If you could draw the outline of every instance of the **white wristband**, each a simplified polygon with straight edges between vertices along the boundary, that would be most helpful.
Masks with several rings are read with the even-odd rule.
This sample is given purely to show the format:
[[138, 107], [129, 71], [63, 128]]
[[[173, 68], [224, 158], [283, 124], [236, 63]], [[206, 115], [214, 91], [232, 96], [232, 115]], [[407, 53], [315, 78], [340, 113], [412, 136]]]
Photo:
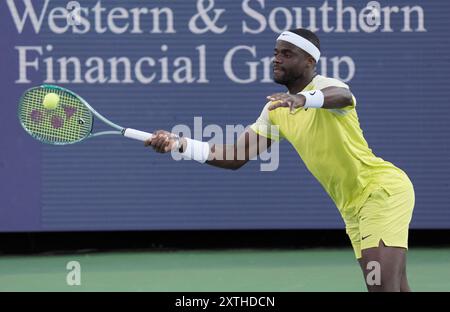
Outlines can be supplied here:
[[306, 97], [304, 108], [319, 108], [323, 107], [324, 101], [324, 95], [322, 91], [320, 90], [313, 90], [309, 91], [303, 92], [298, 93]]
[[184, 138], [186, 139], [186, 143], [185, 151], [180, 155], [182, 155], [184, 159], [188, 159], [197, 161], [201, 163], [205, 163], [208, 159], [210, 151], [210, 148], [208, 143], [188, 138]]

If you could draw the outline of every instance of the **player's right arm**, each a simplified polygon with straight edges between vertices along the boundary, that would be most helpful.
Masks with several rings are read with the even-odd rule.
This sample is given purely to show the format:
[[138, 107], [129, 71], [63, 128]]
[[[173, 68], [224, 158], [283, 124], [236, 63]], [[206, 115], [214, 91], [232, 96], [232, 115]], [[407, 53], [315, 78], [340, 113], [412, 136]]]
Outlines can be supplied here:
[[210, 165], [222, 168], [236, 170], [240, 168], [248, 162], [249, 160], [254, 158], [269, 148], [272, 143], [270, 139], [257, 134], [250, 128], [239, 136], [237, 143], [228, 145], [218, 144], [211, 145], [210, 154], [210, 158], [206, 163]]
[[265, 106], [256, 122], [253, 124], [240, 135], [236, 143], [228, 145], [219, 144], [215, 144], [211, 146], [208, 143], [186, 138], [179, 138], [175, 135], [169, 132], [162, 130], [157, 131], [151, 139], [145, 142], [145, 146], [152, 146], [156, 152], [167, 153], [179, 147], [179, 152], [191, 159], [214, 166], [222, 168], [236, 170], [240, 168], [252, 159], [268, 149], [271, 145], [273, 141], [278, 141], [281, 137], [278, 132], [278, 127], [274, 126], [270, 121], [268, 108], [271, 104], [269, 101]]
[[[256, 133], [250, 128], [241, 134], [235, 144], [216, 144], [210, 145], [207, 143], [185, 138], [183, 137], [179, 139], [180, 145], [179, 152], [183, 154], [188, 148], [197, 150], [193, 153], [203, 153], [201, 151], [204, 147], [205, 151], [203, 157], [207, 164], [226, 169], [237, 170], [247, 163], [251, 159], [268, 149], [272, 143], [272, 140]], [[159, 130], [155, 134], [151, 139], [145, 142], [145, 146], [152, 146], [155, 151], [161, 153], [165, 153], [170, 152], [177, 147], [177, 140], [175, 135], [167, 131]], [[193, 148], [187, 145], [194, 145]]]

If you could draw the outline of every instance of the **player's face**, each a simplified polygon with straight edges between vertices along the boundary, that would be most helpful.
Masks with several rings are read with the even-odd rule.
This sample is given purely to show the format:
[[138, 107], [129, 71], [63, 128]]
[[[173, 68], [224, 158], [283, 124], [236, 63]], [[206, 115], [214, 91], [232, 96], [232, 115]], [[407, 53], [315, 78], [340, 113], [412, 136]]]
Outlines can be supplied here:
[[276, 47], [274, 50], [273, 71], [274, 77], [274, 81], [279, 84], [286, 85], [297, 80], [301, 79], [304, 75], [305, 71], [309, 69], [311, 63], [310, 56], [294, 45], [284, 41], [277, 41]]

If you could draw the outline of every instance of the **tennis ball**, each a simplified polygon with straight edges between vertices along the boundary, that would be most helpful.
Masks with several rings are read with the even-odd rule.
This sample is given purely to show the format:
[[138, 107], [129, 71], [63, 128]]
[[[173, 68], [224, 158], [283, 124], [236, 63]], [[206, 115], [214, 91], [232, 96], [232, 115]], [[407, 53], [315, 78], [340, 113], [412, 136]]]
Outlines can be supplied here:
[[45, 109], [52, 110], [56, 109], [58, 106], [60, 98], [59, 97], [56, 93], [49, 93], [47, 94], [46, 94], [43, 101], [43, 105]]

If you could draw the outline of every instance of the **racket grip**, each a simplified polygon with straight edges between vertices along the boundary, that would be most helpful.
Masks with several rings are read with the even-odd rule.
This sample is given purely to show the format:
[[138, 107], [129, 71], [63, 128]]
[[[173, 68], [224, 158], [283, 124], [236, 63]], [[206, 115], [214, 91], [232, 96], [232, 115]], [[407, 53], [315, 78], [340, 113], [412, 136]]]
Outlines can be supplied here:
[[150, 133], [145, 132], [129, 128], [127, 128], [123, 133], [124, 136], [129, 138], [141, 141], [145, 141], [151, 138], [153, 135]]

